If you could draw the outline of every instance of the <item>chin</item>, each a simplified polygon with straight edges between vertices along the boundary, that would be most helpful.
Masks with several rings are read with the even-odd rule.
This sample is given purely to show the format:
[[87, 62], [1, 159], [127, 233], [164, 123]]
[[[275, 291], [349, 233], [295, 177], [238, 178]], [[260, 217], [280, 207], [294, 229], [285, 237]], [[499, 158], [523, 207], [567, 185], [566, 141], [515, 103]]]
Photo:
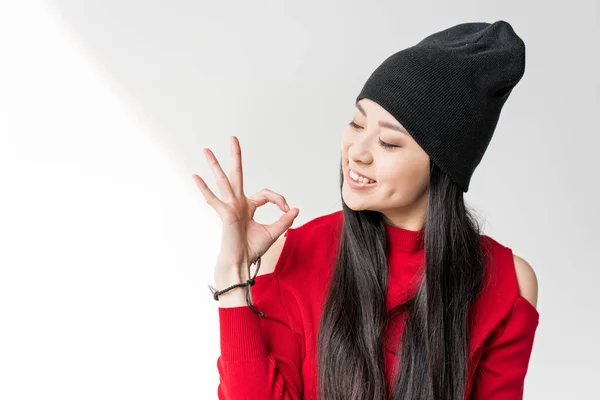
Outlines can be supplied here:
[[359, 211], [368, 210], [369, 206], [365, 200], [360, 194], [347, 193], [351, 191], [344, 188], [342, 192], [342, 197], [343, 201], [347, 207], [354, 211]]

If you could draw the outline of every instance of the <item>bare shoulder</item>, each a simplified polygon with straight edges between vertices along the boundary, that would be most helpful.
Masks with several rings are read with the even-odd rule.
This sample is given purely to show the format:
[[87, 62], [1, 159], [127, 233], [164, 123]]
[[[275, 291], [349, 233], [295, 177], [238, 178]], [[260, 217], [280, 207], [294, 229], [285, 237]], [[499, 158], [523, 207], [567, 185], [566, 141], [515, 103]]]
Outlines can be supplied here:
[[282, 251], [284, 244], [287, 238], [283, 233], [271, 246], [267, 251], [261, 258], [261, 262], [259, 272], [258, 270], [257, 276], [265, 275], [274, 272], [276, 266]]
[[522, 258], [514, 254], [513, 255], [514, 261], [520, 295], [530, 302], [535, 307], [537, 307], [538, 291], [538, 281], [534, 270], [528, 262]]

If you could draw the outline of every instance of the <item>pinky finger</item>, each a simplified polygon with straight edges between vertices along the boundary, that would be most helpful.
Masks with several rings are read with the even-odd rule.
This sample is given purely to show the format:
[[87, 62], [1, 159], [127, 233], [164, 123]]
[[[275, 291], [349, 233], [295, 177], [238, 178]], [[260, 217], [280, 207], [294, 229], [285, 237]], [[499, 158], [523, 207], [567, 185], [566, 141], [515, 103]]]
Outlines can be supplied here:
[[213, 193], [200, 176], [194, 174], [192, 176], [197, 186], [201, 191], [205, 199], [205, 201], [217, 211], [217, 207], [220, 209], [223, 205], [220, 199]]

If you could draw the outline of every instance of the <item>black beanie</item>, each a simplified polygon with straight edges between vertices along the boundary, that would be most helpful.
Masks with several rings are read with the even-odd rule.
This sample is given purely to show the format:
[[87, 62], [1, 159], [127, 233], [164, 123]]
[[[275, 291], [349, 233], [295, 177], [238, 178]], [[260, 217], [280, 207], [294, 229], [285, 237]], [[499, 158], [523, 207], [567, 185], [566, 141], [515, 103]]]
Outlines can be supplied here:
[[523, 76], [525, 65], [525, 44], [508, 23], [500, 20], [492, 24], [483, 22], [462, 23], [430, 35], [415, 45], [400, 51], [387, 58], [368, 78], [356, 100], [367, 98], [375, 102], [385, 109], [403, 125], [414, 139], [440, 168], [467, 193], [472, 174], [480, 162], [494, 132], [502, 107], [513, 88]]

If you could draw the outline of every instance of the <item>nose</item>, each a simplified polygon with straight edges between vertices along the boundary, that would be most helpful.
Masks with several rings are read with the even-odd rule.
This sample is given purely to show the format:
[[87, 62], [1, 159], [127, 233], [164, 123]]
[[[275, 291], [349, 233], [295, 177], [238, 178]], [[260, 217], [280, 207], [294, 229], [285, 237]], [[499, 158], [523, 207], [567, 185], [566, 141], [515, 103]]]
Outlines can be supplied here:
[[348, 156], [350, 160], [356, 164], [368, 164], [372, 162], [372, 155], [371, 151], [370, 146], [372, 142], [372, 136], [367, 134], [359, 136], [351, 143], [348, 149]]

